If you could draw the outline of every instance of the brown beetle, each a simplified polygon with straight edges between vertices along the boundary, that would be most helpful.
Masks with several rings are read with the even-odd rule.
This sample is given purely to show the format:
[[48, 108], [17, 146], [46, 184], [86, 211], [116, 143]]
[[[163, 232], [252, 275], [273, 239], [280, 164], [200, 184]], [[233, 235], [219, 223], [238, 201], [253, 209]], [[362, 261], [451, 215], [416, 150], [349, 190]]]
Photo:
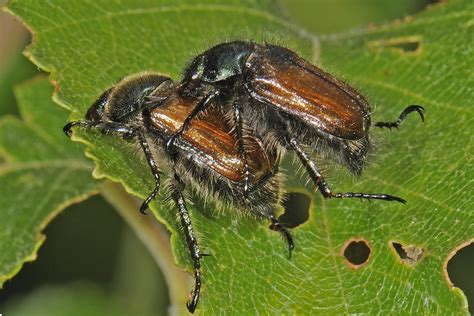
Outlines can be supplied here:
[[247, 138], [246, 147], [249, 175], [249, 194], [244, 198], [242, 182], [244, 181], [243, 162], [236, 144], [237, 138], [232, 125], [220, 112], [221, 106], [213, 100], [204, 118], [196, 117], [182, 134], [179, 140], [174, 141], [173, 151], [166, 147], [167, 140], [182, 127], [184, 121], [202, 100], [206, 92], [195, 86], [193, 97], [184, 98], [177, 92], [173, 83], [169, 78], [154, 73], [144, 73], [125, 78], [102, 94], [89, 110], [85, 120], [70, 122], [64, 128], [64, 132], [69, 135], [72, 127], [77, 126], [97, 129], [106, 134], [120, 135], [128, 140], [137, 140], [143, 150], [156, 182], [155, 188], [143, 203], [139, 211], [144, 213], [150, 203], [155, 197], [160, 187], [160, 173], [156, 161], [160, 161], [160, 169], [168, 167], [172, 180], [171, 195], [177, 206], [195, 271], [195, 286], [187, 306], [192, 313], [198, 302], [201, 284], [200, 261], [203, 255], [200, 251], [192, 226], [183, 193], [185, 186], [197, 193], [202, 198], [207, 200], [211, 197], [224, 208], [229, 207], [253, 214], [258, 217], [270, 220], [272, 229], [278, 231], [286, 238], [290, 253], [294, 246], [291, 234], [282, 226], [274, 215], [275, 208], [280, 202], [280, 178], [275, 176], [279, 161], [278, 151], [265, 148], [261, 140], [251, 135]]
[[[284, 148], [295, 151], [314, 183], [325, 198], [354, 198], [379, 199], [406, 203], [404, 199], [386, 194], [354, 193], [333, 193], [315, 164], [303, 147], [308, 147], [319, 154], [343, 164], [354, 174], [360, 174], [365, 164], [371, 146], [369, 131], [371, 125], [370, 108], [365, 98], [349, 85], [303, 59], [289, 49], [270, 44], [262, 45], [251, 42], [236, 41], [218, 45], [197, 56], [185, 71], [180, 90], [185, 94], [196, 84], [209, 85], [208, 102], [203, 102], [185, 121], [185, 125], [169, 140], [168, 147], [186, 129], [193, 116], [206, 108], [212, 99], [219, 99], [218, 103], [225, 108], [226, 115], [234, 117], [242, 160], [248, 161], [244, 146], [244, 125], [253, 130], [252, 133], [271, 143], [275, 143]], [[404, 110], [396, 122], [379, 122], [374, 125], [381, 127], [397, 127], [409, 113], [416, 111], [424, 121], [422, 106], [412, 105]], [[244, 172], [248, 175], [248, 168], [244, 165]], [[244, 193], [249, 187], [244, 182]]]

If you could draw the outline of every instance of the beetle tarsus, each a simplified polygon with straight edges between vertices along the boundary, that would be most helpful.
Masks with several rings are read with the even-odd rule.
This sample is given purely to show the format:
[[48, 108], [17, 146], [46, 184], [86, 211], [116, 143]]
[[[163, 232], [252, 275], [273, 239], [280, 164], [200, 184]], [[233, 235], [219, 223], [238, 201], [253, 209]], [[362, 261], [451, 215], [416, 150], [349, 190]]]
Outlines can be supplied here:
[[377, 122], [376, 121], [375, 126], [381, 128], [388, 128], [390, 129], [395, 128], [399, 129], [398, 128], [408, 115], [409, 114], [413, 112], [417, 112], [420, 116], [423, 123], [425, 121], [424, 117], [424, 113], [425, 109], [421, 106], [417, 105], [410, 105], [402, 111], [402, 112], [397, 120], [392, 122]]
[[345, 193], [332, 193], [327, 197], [330, 198], [357, 198], [366, 199], [370, 201], [371, 200], [378, 199], [376, 200], [394, 201], [399, 202], [403, 204], [405, 204], [408, 202], [404, 199], [399, 197], [386, 194], [368, 193], [360, 193], [349, 192]]
[[288, 259], [291, 259], [292, 251], [294, 248], [294, 244], [292, 236], [288, 229], [285, 228], [278, 220], [275, 216], [271, 215], [269, 217], [272, 223], [270, 227], [272, 230], [280, 232], [282, 236], [284, 236], [287, 242], [288, 248]]
[[152, 174], [155, 180], [155, 187], [143, 203], [140, 208], [140, 212], [146, 216], [148, 205], [156, 196], [159, 191], [160, 185], [160, 175], [156, 163], [152, 154], [146, 138], [142, 132], [136, 132], [132, 135], [137, 135], [141, 147], [144, 153]]
[[189, 214], [182, 191], [184, 184], [176, 173], [174, 174], [175, 182], [173, 189], [172, 196], [178, 208], [181, 221], [181, 223], [188, 246], [189, 252], [194, 266], [195, 282], [194, 288], [191, 293], [191, 297], [186, 305], [189, 311], [193, 313], [197, 305], [198, 304], [201, 286], [201, 277], [200, 270], [201, 266], [200, 261], [202, 257], [194, 232]]
[[66, 124], [63, 128], [63, 132], [64, 132], [66, 136], [70, 138], [72, 133], [72, 127], [79, 125], [81, 125], [83, 121], [74, 121]]
[[147, 212], [149, 201], [150, 203], [149, 198], [149, 196], [142, 204], [139, 209], [140, 213], [144, 215], [148, 215], [148, 210]]
[[190, 298], [186, 304], [187, 309], [190, 313], [194, 313], [198, 303], [200, 294], [201, 282], [200, 270], [196, 268], [195, 273], [195, 286], [193, 290], [192, 290], [190, 294]]

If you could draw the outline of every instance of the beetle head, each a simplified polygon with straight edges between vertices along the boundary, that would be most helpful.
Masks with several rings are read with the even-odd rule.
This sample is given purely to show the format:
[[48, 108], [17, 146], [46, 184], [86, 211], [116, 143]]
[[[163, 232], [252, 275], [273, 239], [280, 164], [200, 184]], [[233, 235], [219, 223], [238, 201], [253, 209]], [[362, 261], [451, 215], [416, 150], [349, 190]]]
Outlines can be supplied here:
[[[109, 120], [115, 122], [126, 122], [139, 113], [139, 111], [145, 105], [147, 96], [155, 91], [160, 89], [164, 92], [167, 90], [172, 82], [168, 77], [150, 73], [143, 73], [122, 79], [114, 86], [104, 92], [93, 104], [87, 113], [86, 118], [93, 121], [104, 120]], [[160, 92], [159, 95], [165, 95]]]

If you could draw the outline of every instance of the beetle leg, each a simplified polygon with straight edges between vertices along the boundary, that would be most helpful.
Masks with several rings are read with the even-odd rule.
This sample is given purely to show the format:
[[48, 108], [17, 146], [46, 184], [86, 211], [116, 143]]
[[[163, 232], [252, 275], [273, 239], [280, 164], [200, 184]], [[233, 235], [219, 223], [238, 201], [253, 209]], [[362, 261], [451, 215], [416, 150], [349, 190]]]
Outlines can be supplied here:
[[243, 131], [242, 108], [239, 101], [237, 99], [233, 104], [234, 120], [235, 118], [236, 125], [237, 137], [239, 153], [241, 159], [243, 163], [243, 174], [244, 178], [243, 182], [244, 197], [247, 197], [249, 193], [249, 177], [250, 175], [248, 162], [247, 160], [244, 146]]
[[279, 221], [273, 214], [262, 211], [253, 211], [253, 213], [257, 216], [262, 217], [271, 221], [270, 229], [278, 232], [286, 239], [288, 248], [288, 258], [291, 259], [292, 250], [294, 249], [294, 244], [292, 236], [289, 230], [282, 225]]
[[395, 201], [403, 203], [406, 203], [406, 200], [398, 197], [386, 194], [372, 193], [355, 193], [351, 192], [343, 193], [333, 193], [330, 188], [328, 184], [320, 172], [315, 163], [303, 149], [296, 138], [292, 137], [288, 141], [290, 146], [297, 154], [301, 162], [305, 167], [307, 171], [311, 178], [322, 194], [326, 198], [353, 198], [376, 199], [390, 201]]
[[274, 215], [263, 215], [266, 216], [271, 222], [270, 229], [271, 229], [278, 232], [286, 239], [288, 247], [288, 259], [291, 259], [292, 251], [294, 248], [294, 244], [292, 236], [289, 230], [282, 225]]
[[176, 184], [173, 186], [173, 190], [171, 194], [178, 208], [181, 221], [181, 225], [183, 229], [192, 261], [193, 261], [195, 280], [195, 285], [193, 290], [190, 294], [190, 300], [186, 304], [189, 312], [193, 313], [198, 303], [200, 294], [201, 284], [201, 267], [200, 260], [204, 254], [201, 254], [193, 229], [191, 221], [182, 192], [184, 185], [183, 183], [176, 173], [174, 174]]
[[213, 90], [196, 105], [189, 116], [185, 119], [179, 130], [172, 135], [168, 140], [166, 144], [167, 151], [170, 152], [176, 138], [180, 137], [180, 136], [189, 126], [191, 122], [198, 114], [206, 109], [210, 104], [213, 99], [219, 95], [219, 90]]
[[106, 122], [82, 120], [80, 121], [74, 121], [69, 123], [64, 126], [63, 130], [66, 135], [70, 137], [72, 127], [79, 126], [89, 128], [94, 128], [106, 133], [106, 132], [110, 132], [122, 134], [125, 139], [130, 139], [136, 136], [138, 137], [140, 145], [144, 153], [153, 175], [155, 179], [155, 187], [153, 190], [141, 205], [140, 210], [141, 214], [147, 214], [146, 209], [148, 208], [148, 204], [154, 199], [160, 188], [160, 175], [146, 139], [142, 132], [123, 124], [115, 122]]
[[99, 130], [104, 133], [110, 132], [115, 133], [122, 134], [124, 138], [129, 139], [135, 137], [136, 130], [124, 124], [115, 122], [105, 122], [97, 121], [82, 120], [70, 122], [63, 127], [63, 131], [69, 138], [71, 135], [71, 131], [72, 127], [79, 126], [87, 128], [94, 128]]
[[280, 222], [278, 220], [274, 215], [272, 215], [268, 218], [270, 219], [272, 223], [270, 227], [270, 229], [280, 232], [285, 238], [287, 242], [288, 248], [288, 259], [291, 259], [292, 251], [294, 248], [294, 244], [292, 236], [289, 230], [282, 226]]
[[402, 111], [402, 112], [397, 120], [392, 122], [376, 122], [375, 125], [376, 126], [381, 128], [386, 127], [390, 129], [394, 128], [398, 128], [401, 123], [406, 117], [409, 114], [413, 112], [417, 112], [420, 116], [423, 122], [424, 122], [424, 109], [422, 106], [416, 105], [410, 105]]
[[76, 126], [89, 127], [90, 121], [85, 121], [81, 120], [83, 121], [73, 121], [68, 123], [63, 127], [63, 131], [64, 133], [67, 137], [71, 137], [71, 133], [72, 133], [71, 129]]
[[153, 156], [151, 152], [147, 141], [143, 133], [139, 132], [137, 134], [139, 141], [141, 147], [145, 155], [147, 161], [155, 180], [155, 186], [153, 190], [145, 200], [142, 204], [139, 211], [143, 214], [147, 214], [147, 209], [149, 204], [156, 196], [159, 190], [160, 186], [160, 175], [155, 161]]

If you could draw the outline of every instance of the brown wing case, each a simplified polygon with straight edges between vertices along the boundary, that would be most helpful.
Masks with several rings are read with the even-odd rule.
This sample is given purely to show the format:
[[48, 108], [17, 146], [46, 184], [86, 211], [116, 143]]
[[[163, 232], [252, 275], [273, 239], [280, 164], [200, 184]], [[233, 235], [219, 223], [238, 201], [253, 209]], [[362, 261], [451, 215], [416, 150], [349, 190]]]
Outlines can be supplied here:
[[248, 62], [252, 69], [248, 72], [249, 82], [246, 86], [252, 96], [259, 101], [272, 105], [298, 118], [320, 130], [334, 136], [349, 139], [358, 139], [364, 136], [366, 115], [369, 107], [366, 100], [351, 87], [315, 66], [310, 64], [292, 52], [284, 48], [268, 45], [257, 49], [267, 51], [252, 54]]
[[[192, 148], [195, 152], [190, 151], [192, 158], [206, 165], [224, 177], [237, 182], [243, 181], [243, 163], [238, 152], [237, 139], [231, 128], [217, 111], [213, 111], [213, 106], [202, 115], [192, 120], [190, 126], [181, 136], [182, 142], [180, 146], [183, 150]], [[178, 131], [186, 118], [197, 104], [197, 100], [185, 100], [177, 94], [174, 94], [165, 101], [165, 103], [156, 108], [151, 111], [151, 120], [155, 128], [166, 135], [169, 136]], [[250, 182], [256, 182], [270, 172], [275, 164], [277, 159], [276, 154], [270, 154], [265, 151], [261, 142], [254, 138], [249, 138], [246, 142], [246, 153], [251, 175]]]

